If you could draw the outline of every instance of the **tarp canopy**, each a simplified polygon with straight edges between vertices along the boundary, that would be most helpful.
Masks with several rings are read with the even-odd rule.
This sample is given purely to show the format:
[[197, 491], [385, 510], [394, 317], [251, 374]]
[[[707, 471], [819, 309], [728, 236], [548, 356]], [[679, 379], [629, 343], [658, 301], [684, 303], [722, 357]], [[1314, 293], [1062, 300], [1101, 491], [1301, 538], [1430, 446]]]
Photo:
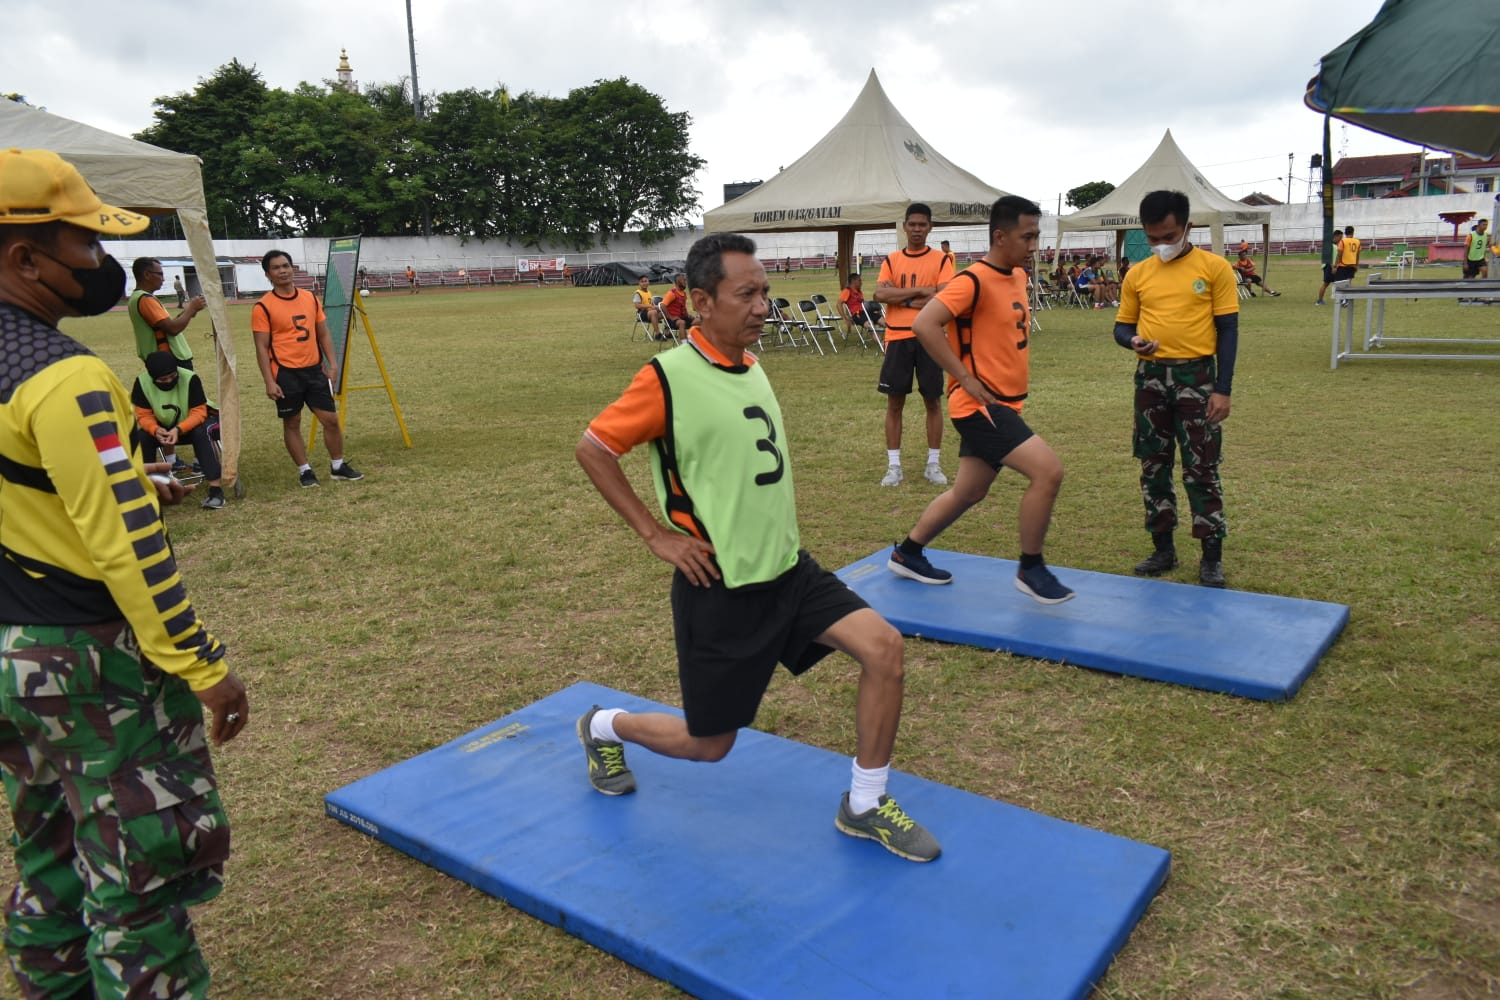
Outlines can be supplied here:
[[0, 148], [39, 148], [52, 150], [75, 165], [103, 201], [154, 216], [176, 211], [186, 237], [212, 322], [217, 359], [218, 384], [216, 398], [220, 408], [224, 485], [236, 486], [240, 442], [240, 412], [233, 342], [209, 226], [198, 158], [126, 138], [13, 101], [0, 99]]
[[865, 85], [846, 115], [815, 145], [787, 168], [747, 193], [705, 214], [705, 230], [743, 232], [839, 230], [839, 269], [841, 277], [849, 271], [854, 231], [899, 227], [908, 204], [919, 201], [932, 207], [934, 224], [986, 225], [991, 204], [1006, 193], [989, 185], [939, 154], [891, 103], [872, 68]]
[[1493, 65], [1500, 46], [1500, 4], [1493, 0], [1387, 0], [1369, 24], [1321, 59], [1320, 73], [1309, 82], [1303, 101], [1316, 111], [1404, 141], [1486, 158], [1500, 154], [1500, 73]]
[[1220, 254], [1224, 250], [1223, 227], [1227, 225], [1261, 224], [1268, 244], [1271, 210], [1234, 201], [1211, 185], [1181, 151], [1168, 128], [1157, 148], [1139, 168], [1102, 200], [1077, 212], [1058, 218], [1058, 233], [1086, 231], [1112, 230], [1117, 233], [1117, 256], [1126, 231], [1141, 228], [1139, 205], [1145, 194], [1158, 190], [1173, 190], [1183, 192], [1190, 201], [1192, 226], [1208, 226], [1212, 229], [1214, 251]]

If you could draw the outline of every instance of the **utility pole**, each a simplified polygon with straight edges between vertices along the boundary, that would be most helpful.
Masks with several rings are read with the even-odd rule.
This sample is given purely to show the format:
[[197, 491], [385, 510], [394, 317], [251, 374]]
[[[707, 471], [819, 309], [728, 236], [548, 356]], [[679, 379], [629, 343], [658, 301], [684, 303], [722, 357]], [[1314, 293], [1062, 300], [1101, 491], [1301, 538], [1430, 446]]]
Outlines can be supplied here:
[[1286, 204], [1290, 206], [1291, 202], [1292, 174], [1294, 159], [1294, 153], [1288, 153], [1287, 189]]
[[[415, 53], [414, 32], [411, 5], [411, 0], [405, 0], [411, 73], [411, 97], [415, 121], [421, 123], [423, 116], [417, 72], [417, 63]], [[424, 199], [423, 208], [422, 229], [424, 238], [431, 237], [431, 213], [430, 206]]]

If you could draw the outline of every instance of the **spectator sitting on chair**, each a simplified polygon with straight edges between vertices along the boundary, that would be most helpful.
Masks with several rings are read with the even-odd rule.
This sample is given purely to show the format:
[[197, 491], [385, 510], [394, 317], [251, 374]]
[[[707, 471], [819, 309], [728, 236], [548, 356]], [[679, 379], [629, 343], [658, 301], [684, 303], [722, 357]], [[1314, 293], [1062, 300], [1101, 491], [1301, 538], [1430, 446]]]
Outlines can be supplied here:
[[867, 326], [868, 318], [862, 292], [862, 277], [857, 271], [848, 276], [847, 285], [840, 293], [838, 299], [840, 310], [846, 321], [861, 327]]
[[672, 328], [684, 334], [694, 323], [687, 309], [688, 299], [686, 275], [680, 273], [675, 276], [673, 288], [669, 289], [663, 298], [660, 307], [661, 313]]
[[1074, 279], [1075, 288], [1081, 293], [1087, 293], [1092, 299], [1094, 309], [1099, 310], [1104, 308], [1110, 301], [1106, 286], [1099, 276], [1095, 264], [1095, 259], [1090, 258]]
[[186, 465], [175, 454], [179, 442], [191, 445], [209, 486], [209, 494], [201, 506], [205, 509], [220, 510], [226, 505], [221, 483], [221, 465], [208, 430], [209, 405], [201, 380], [191, 369], [179, 368], [169, 352], [155, 352], [147, 358], [145, 371], [138, 376], [132, 388], [131, 398], [135, 411], [142, 456], [159, 448], [165, 459], [174, 460], [174, 472]]
[[[1280, 293], [1271, 289], [1256, 272], [1255, 266], [1246, 249], [1241, 249], [1238, 258], [1232, 265], [1237, 272], [1242, 282], [1249, 286], [1260, 285], [1268, 297], [1278, 297]], [[1251, 297], [1255, 297], [1255, 293], [1252, 287], [1250, 293]]]
[[652, 340], [666, 339], [666, 335], [662, 334], [660, 330], [661, 313], [652, 300], [649, 287], [650, 280], [648, 275], [640, 275], [638, 287], [633, 297], [633, 304], [639, 319], [643, 324], [649, 323]]
[[1118, 261], [1117, 270], [1118, 283], [1122, 285], [1126, 277], [1131, 266], [1128, 256], [1121, 256]]

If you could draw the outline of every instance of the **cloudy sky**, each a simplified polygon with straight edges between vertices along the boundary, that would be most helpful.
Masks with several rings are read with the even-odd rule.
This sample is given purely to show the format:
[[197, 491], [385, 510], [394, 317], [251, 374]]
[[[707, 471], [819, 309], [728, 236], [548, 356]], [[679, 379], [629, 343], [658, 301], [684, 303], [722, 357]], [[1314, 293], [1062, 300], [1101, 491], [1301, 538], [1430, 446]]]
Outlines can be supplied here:
[[[586, 0], [517, 3], [510, 0], [411, 0], [422, 92], [498, 86], [559, 96], [596, 79], [626, 76], [692, 116], [693, 150], [709, 164], [697, 180], [704, 210], [721, 204], [724, 182], [767, 178], [796, 159], [842, 117], [874, 67], [890, 99], [933, 148], [998, 188], [1029, 196], [1055, 211], [1059, 193], [1094, 179], [1120, 183], [1155, 148], [1166, 128], [1209, 180], [1234, 198], [1258, 189], [1285, 200], [1290, 153], [1293, 201], [1308, 199], [1308, 159], [1321, 145], [1321, 119], [1300, 102], [1320, 57], [1371, 20], [1381, 0], [1259, 0], [1251, 5], [1201, 0], [1028, 0], [945, 0], [830, 4], [812, 0], [702, 1], [650, 5]], [[126, 135], [151, 125], [154, 98], [186, 91], [233, 57], [256, 66], [268, 85], [286, 88], [332, 78], [344, 47], [360, 84], [395, 80], [410, 75], [404, 0], [261, 0], [249, 4], [207, 0], [189, 6], [176, 0], [3, 0], [9, 45], [0, 69], [0, 92], [18, 92], [54, 113]], [[1394, 152], [1411, 147], [1335, 122], [1334, 155]]]

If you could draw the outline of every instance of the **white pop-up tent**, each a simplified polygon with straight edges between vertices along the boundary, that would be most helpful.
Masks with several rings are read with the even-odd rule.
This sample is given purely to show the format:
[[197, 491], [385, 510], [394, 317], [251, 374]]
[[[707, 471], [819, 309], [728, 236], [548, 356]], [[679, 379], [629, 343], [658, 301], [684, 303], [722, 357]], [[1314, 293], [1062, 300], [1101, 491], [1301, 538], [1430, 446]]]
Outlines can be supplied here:
[[175, 211], [187, 239], [213, 327], [218, 379], [217, 393], [210, 392], [220, 409], [224, 485], [242, 494], [237, 468], [241, 442], [239, 393], [235, 371], [235, 353], [207, 215], [199, 158], [126, 138], [13, 101], [0, 99], [0, 148], [38, 148], [52, 150], [75, 165], [103, 201], [149, 215], [162, 215]]
[[[1190, 223], [1194, 227], [1210, 226], [1212, 235], [1212, 246], [1215, 253], [1222, 253], [1224, 248], [1223, 230], [1226, 225], [1260, 224], [1263, 228], [1263, 247], [1268, 247], [1271, 213], [1269, 209], [1250, 206], [1229, 198], [1206, 181], [1199, 170], [1184, 155], [1167, 129], [1161, 142], [1145, 163], [1103, 199], [1077, 212], [1057, 219], [1059, 239], [1064, 232], [1112, 230], [1116, 233], [1116, 260], [1127, 231], [1141, 228], [1139, 205], [1145, 194], [1158, 190], [1178, 190], [1188, 197], [1191, 208]], [[1262, 267], [1263, 274], [1269, 265], [1267, 258]]]
[[934, 224], [987, 224], [991, 204], [1004, 194], [946, 159], [930, 146], [891, 103], [872, 68], [863, 90], [843, 118], [809, 151], [772, 178], [743, 195], [705, 214], [706, 231], [753, 232], [837, 230], [840, 283], [849, 272], [855, 231], [899, 227], [908, 204], [919, 201], [932, 207]]

